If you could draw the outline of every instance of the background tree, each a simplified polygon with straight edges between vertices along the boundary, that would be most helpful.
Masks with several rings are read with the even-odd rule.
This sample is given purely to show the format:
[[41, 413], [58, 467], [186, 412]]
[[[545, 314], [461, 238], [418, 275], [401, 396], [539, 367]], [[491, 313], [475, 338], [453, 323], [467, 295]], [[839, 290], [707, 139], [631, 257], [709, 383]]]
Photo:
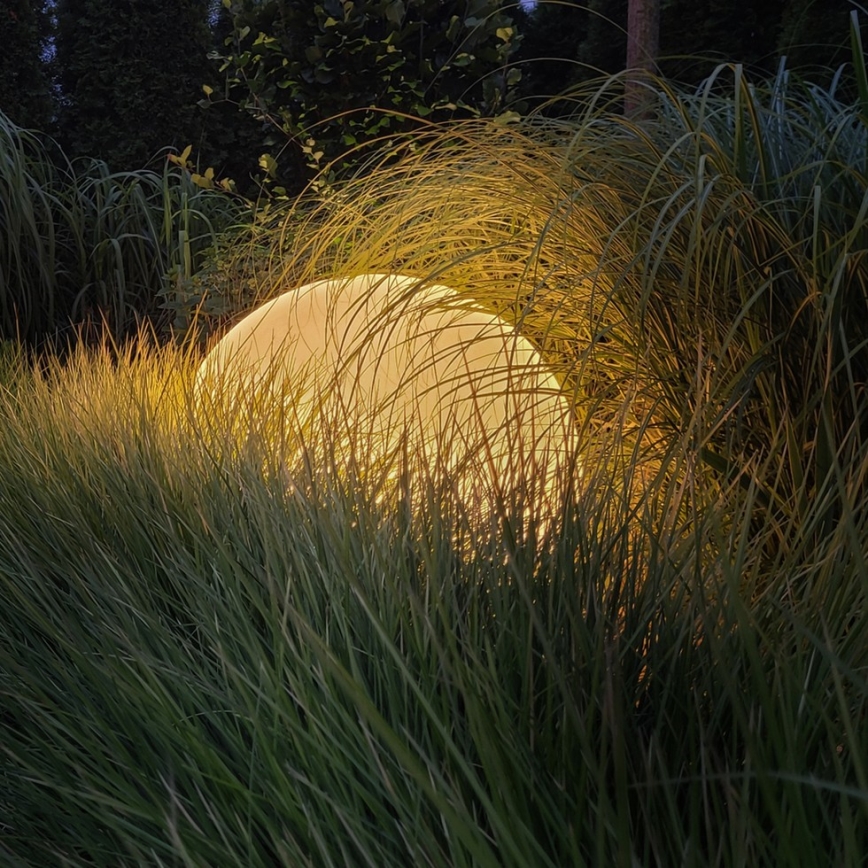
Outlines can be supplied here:
[[191, 142], [198, 143], [203, 119], [195, 108], [208, 74], [207, 54], [210, 47], [209, 0], [175, 0], [170, 5], [151, 0], [58, 0], [57, 56], [62, 103], [60, 109], [61, 138], [71, 154], [104, 159], [115, 170], [140, 168], [165, 146], [180, 148]]
[[780, 36], [778, 47], [781, 54], [787, 57], [788, 65], [806, 70], [815, 79], [851, 60], [849, 22], [851, 10], [861, 8], [854, 2], [846, 0], [789, 0], [782, 9]]
[[44, 0], [0, 0], [0, 101], [0, 110], [11, 120], [20, 126], [46, 131], [52, 121], [52, 104], [46, 54], [50, 32], [50, 16]]
[[573, 85], [588, 77], [588, 70], [579, 61], [581, 47], [587, 39], [590, 15], [587, 6], [566, 2], [541, 2], [529, 10], [520, 8], [514, 13], [522, 39], [513, 59], [522, 70], [521, 89], [523, 96], [546, 98], [557, 96]]
[[[773, 73], [777, 65], [778, 42], [782, 18], [790, 0], [741, 0], [737, 3], [723, 3], [712, 0], [661, 0], [660, 71], [664, 76], [688, 83], [695, 83], [709, 75], [717, 64], [723, 62], [740, 62], [758, 72]], [[846, 21], [841, 31], [841, 39], [847, 38]]]
[[[692, 85], [707, 77], [720, 62], [741, 62], [759, 74], [774, 74], [781, 56], [786, 55], [788, 67], [817, 79], [818, 71], [831, 71], [850, 60], [849, 13], [856, 5], [848, 0], [740, 0], [739, 4], [714, 0], [660, 0], [660, 37], [658, 67], [664, 77]], [[541, 0], [521, 18], [522, 43], [517, 56], [525, 73], [522, 83], [523, 96], [560, 94], [567, 87], [600, 73], [614, 73], [624, 69], [628, 23], [628, 0], [562, 0]]]
[[360, 143], [410, 127], [413, 118], [443, 119], [457, 115], [498, 114], [508, 105], [520, 73], [506, 64], [518, 40], [513, 19], [502, 10], [503, 0], [326, 0], [315, 5], [306, 0], [226, 0], [236, 25], [224, 61], [230, 93], [243, 109], [271, 123], [273, 133], [263, 141], [271, 152], [262, 162], [267, 171], [298, 185], [307, 173]]
[[637, 116], [642, 115], [648, 102], [642, 78], [644, 74], [656, 74], [659, 49], [660, 21], [660, 0], [629, 0], [628, 9], [626, 67], [629, 72], [627, 77], [624, 107], [627, 116]]

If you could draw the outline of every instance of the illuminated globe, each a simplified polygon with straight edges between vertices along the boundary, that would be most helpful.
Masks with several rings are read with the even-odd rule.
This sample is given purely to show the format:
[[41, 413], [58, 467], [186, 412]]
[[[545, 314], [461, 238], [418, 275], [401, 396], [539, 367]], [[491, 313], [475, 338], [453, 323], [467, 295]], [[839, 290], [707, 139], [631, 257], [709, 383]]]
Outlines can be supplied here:
[[301, 440], [311, 428], [328, 426], [345, 459], [357, 466], [376, 460], [413, 461], [454, 476], [463, 495], [490, 501], [493, 495], [525, 486], [550, 493], [569, 475], [575, 435], [572, 408], [559, 383], [533, 346], [506, 322], [448, 288], [400, 275], [366, 274], [357, 277], [316, 281], [285, 293], [249, 313], [222, 338], [204, 360], [197, 374], [197, 387], [248, 407], [266, 395], [280, 402], [281, 411]]

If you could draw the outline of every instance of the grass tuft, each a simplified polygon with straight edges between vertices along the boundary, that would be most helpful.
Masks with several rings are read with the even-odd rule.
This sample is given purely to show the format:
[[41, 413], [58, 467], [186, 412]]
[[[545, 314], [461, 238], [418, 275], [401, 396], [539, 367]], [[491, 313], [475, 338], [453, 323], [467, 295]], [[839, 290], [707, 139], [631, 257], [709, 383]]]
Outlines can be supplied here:
[[187, 173], [167, 162], [162, 173], [151, 171], [112, 173], [98, 160], [72, 164], [52, 141], [17, 127], [0, 113], [0, 236], [0, 338], [40, 342], [75, 325], [89, 326], [97, 335], [106, 327], [119, 339], [134, 333], [143, 322], [174, 317], [191, 276], [203, 266], [220, 233], [247, 213], [245, 208], [220, 192], [198, 188]]

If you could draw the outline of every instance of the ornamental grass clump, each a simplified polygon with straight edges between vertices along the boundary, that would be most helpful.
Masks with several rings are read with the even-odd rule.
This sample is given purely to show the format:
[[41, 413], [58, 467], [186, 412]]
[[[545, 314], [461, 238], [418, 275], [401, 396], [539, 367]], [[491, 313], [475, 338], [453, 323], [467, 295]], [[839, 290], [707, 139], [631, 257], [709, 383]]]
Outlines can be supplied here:
[[89, 324], [97, 332], [107, 326], [117, 338], [134, 333], [143, 321], [173, 318], [191, 277], [203, 266], [220, 233], [250, 212], [242, 203], [214, 190], [200, 189], [188, 174], [167, 161], [162, 171], [111, 172], [101, 160], [71, 162], [49, 137], [18, 128], [0, 112], [0, 286], [0, 337], [38, 343], [62, 333], [69, 336], [76, 325]]
[[859, 207], [841, 225], [839, 178], [867, 187], [860, 166], [820, 172], [809, 196], [788, 193], [789, 176], [741, 174], [727, 160], [727, 132], [740, 124], [744, 142], [761, 135], [768, 115], [835, 140], [865, 135], [830, 94], [824, 120], [803, 111], [804, 90], [724, 89], [724, 72], [699, 101], [660, 86], [656, 118], [637, 126], [611, 114], [615, 80], [586, 91], [571, 119], [450, 126], [404, 140], [326, 198], [258, 228], [251, 286], [262, 300], [311, 279], [372, 273], [407, 274], [451, 287], [510, 322], [545, 358], [574, 404], [583, 474], [545, 514], [500, 503], [483, 517], [447, 475], [406, 453], [384, 474], [363, 447], [348, 453], [326, 417], [300, 443], [258, 423], [263, 408], [216, 395], [205, 415], [194, 384], [201, 351], [136, 343], [129, 351], [86, 351], [35, 367], [12, 352], [0, 367], [0, 855], [9, 865], [245, 865], [616, 866], [859, 865], [868, 851], [868, 639], [865, 628], [868, 452], [862, 391], [864, 278], [856, 245], [866, 221]]
[[272, 251], [256, 268], [256, 301], [322, 277], [394, 272], [442, 282], [503, 317], [539, 349], [575, 402], [578, 426], [593, 440], [608, 433], [621, 442], [614, 454], [631, 475], [653, 479], [661, 457], [672, 451], [682, 479], [711, 492], [737, 479], [743, 487], [756, 486], [773, 522], [780, 511], [803, 508], [809, 490], [823, 491], [835, 462], [860, 450], [863, 409], [859, 384], [866, 378], [863, 313], [868, 295], [861, 253], [866, 245], [864, 154], [868, 141], [860, 106], [839, 101], [834, 93], [791, 82], [785, 68], [768, 84], [751, 84], [737, 66], [720, 68], [697, 94], [682, 94], [660, 82], [655, 119], [636, 125], [616, 114], [621, 81], [610, 78], [575, 94], [575, 112], [564, 120], [532, 119], [520, 125], [473, 122], [425, 131], [380, 150], [360, 173], [312, 206], [292, 211], [259, 229], [255, 249]]

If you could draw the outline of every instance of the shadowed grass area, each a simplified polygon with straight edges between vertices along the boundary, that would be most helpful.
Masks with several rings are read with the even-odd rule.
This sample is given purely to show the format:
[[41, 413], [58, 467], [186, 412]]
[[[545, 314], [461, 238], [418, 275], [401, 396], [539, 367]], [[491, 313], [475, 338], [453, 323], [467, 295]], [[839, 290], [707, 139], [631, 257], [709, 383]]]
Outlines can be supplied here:
[[660, 86], [656, 119], [638, 127], [610, 114], [616, 82], [585, 91], [571, 119], [453, 126], [403, 140], [326, 198], [256, 227], [254, 241], [203, 281], [247, 270], [250, 294], [265, 297], [317, 277], [387, 271], [436, 280], [509, 318], [549, 361], [575, 402], [583, 472], [552, 513], [514, 512], [507, 497], [486, 513], [463, 501], [453, 480], [409, 454], [385, 476], [363, 451], [348, 458], [328, 424], [309, 433], [306, 450], [278, 436], [280, 416], [261, 419], [255, 401], [203, 415], [192, 391], [197, 352], [140, 343], [126, 353], [83, 352], [35, 371], [14, 355], [4, 359], [0, 414], [0, 853], [9, 865], [731, 866], [860, 865], [868, 848], [868, 686], [865, 383], [864, 170], [862, 113], [809, 90], [723, 84], [723, 70], [704, 93], [685, 97]]

